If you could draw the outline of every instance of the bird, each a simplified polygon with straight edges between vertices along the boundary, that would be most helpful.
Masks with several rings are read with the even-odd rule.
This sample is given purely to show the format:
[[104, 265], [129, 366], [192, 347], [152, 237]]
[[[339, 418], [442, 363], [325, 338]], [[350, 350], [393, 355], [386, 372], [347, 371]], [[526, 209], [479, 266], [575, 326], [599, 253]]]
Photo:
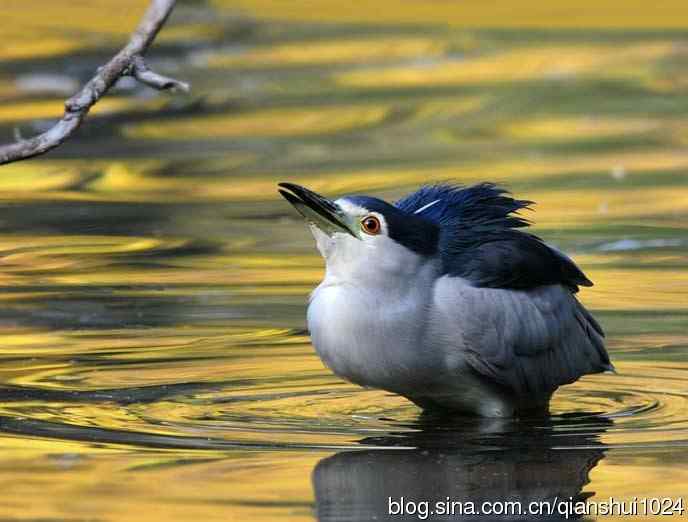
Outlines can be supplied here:
[[406, 398], [424, 410], [482, 417], [513, 418], [548, 415], [551, 397], [558, 387], [578, 380], [582, 375], [615, 371], [605, 347], [602, 327], [576, 297], [580, 287], [589, 287], [593, 284], [569, 256], [525, 230], [531, 223], [521, 212], [532, 209], [533, 201], [516, 199], [503, 186], [487, 182], [470, 185], [446, 183], [428, 184], [392, 203], [368, 195], [347, 195], [333, 201], [298, 184], [278, 183], [278, 191], [306, 220], [325, 263], [325, 277], [310, 295], [306, 318], [312, 343], [322, 362], [338, 376], [361, 387], [385, 390]]

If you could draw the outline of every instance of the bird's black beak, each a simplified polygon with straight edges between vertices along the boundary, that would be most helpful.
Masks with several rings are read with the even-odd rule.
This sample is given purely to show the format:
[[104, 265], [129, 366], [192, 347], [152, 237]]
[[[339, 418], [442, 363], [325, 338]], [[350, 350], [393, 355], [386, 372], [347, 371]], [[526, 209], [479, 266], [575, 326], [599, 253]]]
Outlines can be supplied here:
[[279, 193], [308, 221], [316, 226], [326, 234], [331, 235], [336, 232], [346, 233], [356, 237], [350, 218], [346, 214], [336, 203], [326, 198], [299, 185], [291, 183], [279, 183]]

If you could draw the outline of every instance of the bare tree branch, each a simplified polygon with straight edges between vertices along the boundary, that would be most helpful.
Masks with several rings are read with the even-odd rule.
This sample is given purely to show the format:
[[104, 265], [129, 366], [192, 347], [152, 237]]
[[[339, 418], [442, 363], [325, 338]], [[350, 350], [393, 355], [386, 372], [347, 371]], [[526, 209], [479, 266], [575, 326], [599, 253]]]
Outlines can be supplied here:
[[189, 91], [189, 84], [157, 74], [149, 69], [143, 59], [143, 55], [152, 43], [175, 6], [176, 0], [152, 0], [138, 26], [131, 36], [129, 42], [84, 85], [81, 90], [65, 102], [65, 111], [62, 117], [55, 125], [45, 132], [29, 139], [21, 139], [15, 143], [0, 146], [0, 165], [33, 157], [44, 153], [60, 145], [73, 134], [85, 118], [90, 109], [122, 76], [131, 75], [143, 84], [157, 89]]
[[158, 90], [165, 90], [189, 92], [190, 88], [189, 84], [178, 80], [161, 75], [149, 69], [142, 56], [137, 55], [133, 57], [131, 71], [131, 75], [140, 82]]

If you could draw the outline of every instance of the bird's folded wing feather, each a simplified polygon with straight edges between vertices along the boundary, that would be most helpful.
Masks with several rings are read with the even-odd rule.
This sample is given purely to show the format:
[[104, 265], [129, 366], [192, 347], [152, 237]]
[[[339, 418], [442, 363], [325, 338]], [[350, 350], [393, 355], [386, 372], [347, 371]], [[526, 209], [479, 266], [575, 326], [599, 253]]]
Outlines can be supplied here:
[[566, 287], [558, 285], [544, 286], [529, 290], [515, 290], [473, 287], [465, 279], [445, 276], [438, 281], [435, 290], [435, 302], [443, 321], [443, 335], [455, 341], [457, 349], [471, 368], [488, 379], [518, 394], [542, 394], [554, 391], [559, 385], [571, 383], [583, 375], [612, 369], [603, 342], [602, 329]]

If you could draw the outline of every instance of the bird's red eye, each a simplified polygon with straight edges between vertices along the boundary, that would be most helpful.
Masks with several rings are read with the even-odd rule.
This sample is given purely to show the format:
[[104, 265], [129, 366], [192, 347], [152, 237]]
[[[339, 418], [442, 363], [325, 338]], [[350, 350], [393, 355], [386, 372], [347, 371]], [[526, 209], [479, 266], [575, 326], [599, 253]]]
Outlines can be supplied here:
[[381, 231], [381, 227], [380, 220], [376, 217], [371, 215], [366, 217], [362, 219], [361, 224], [363, 231], [367, 233], [373, 235], [378, 235]]

